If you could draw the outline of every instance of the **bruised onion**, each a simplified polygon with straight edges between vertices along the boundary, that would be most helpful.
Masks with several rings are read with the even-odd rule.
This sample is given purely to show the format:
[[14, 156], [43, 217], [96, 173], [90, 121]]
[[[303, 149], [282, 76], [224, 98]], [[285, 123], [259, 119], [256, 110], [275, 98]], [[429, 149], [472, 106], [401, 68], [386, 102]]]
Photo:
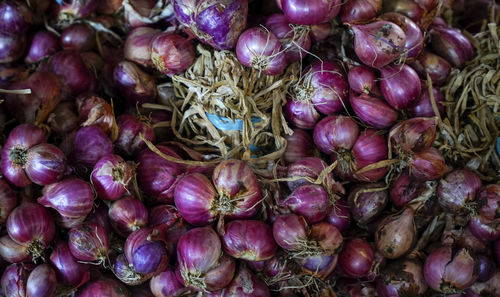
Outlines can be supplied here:
[[415, 179], [411, 177], [406, 173], [402, 173], [395, 179], [391, 187], [390, 194], [391, 201], [396, 208], [401, 208], [408, 203], [422, 194], [426, 187], [424, 182]]
[[330, 21], [336, 16], [338, 15], [342, 3], [338, 0], [316, 1], [282, 0], [278, 0], [279, 6], [283, 11], [288, 20], [292, 23], [304, 25], [313, 25]]
[[32, 39], [28, 52], [25, 58], [25, 62], [29, 64], [36, 63], [54, 54], [60, 50], [59, 37], [53, 33], [49, 31], [41, 30], [36, 33]]
[[349, 0], [343, 4], [341, 8], [340, 15], [342, 22], [365, 21], [369, 20], [375, 17], [382, 8], [382, 0]]
[[114, 229], [117, 233], [125, 237], [134, 231], [146, 226], [148, 222], [148, 213], [146, 208], [143, 203], [138, 200], [131, 197], [126, 197], [114, 202], [109, 209], [109, 218]]
[[428, 287], [423, 275], [423, 265], [418, 260], [414, 259], [410, 260], [404, 259], [388, 263], [387, 267], [383, 267], [376, 281], [377, 291], [380, 297], [403, 296], [406, 294], [411, 294], [414, 292], [420, 294], [424, 294]]
[[127, 61], [122, 61], [116, 65], [113, 71], [113, 80], [129, 105], [135, 106], [137, 102], [142, 103], [151, 102], [157, 97], [156, 81], [150, 75], [139, 68], [135, 63]]
[[110, 200], [116, 200], [129, 191], [129, 187], [132, 183], [134, 176], [133, 169], [130, 164], [124, 161], [122, 157], [113, 154], [109, 154], [100, 158], [95, 165], [91, 174], [91, 181], [98, 196], [103, 199]]
[[470, 41], [457, 29], [439, 25], [434, 25], [429, 32], [431, 41], [430, 43], [434, 52], [444, 58], [454, 66], [459, 68], [463, 67], [465, 63], [471, 60], [474, 56], [474, 49]]
[[380, 19], [392, 22], [398, 25], [405, 33], [406, 38], [405, 45], [405, 51], [404, 56], [408, 59], [414, 59], [419, 56], [422, 51], [424, 47], [424, 37], [422, 31], [418, 25], [408, 17], [402, 14], [395, 12], [389, 12], [383, 14], [379, 16]]
[[308, 133], [303, 130], [299, 129], [293, 129], [293, 135], [286, 135], [285, 138], [287, 141], [287, 146], [283, 155], [284, 160], [289, 163], [292, 163], [308, 157], [312, 156], [313, 150], [314, 149], [313, 142], [311, 137]]
[[184, 234], [179, 240], [177, 246], [177, 256], [178, 266], [176, 272], [177, 279], [183, 284], [196, 290], [209, 291], [215, 291], [224, 288], [230, 283], [233, 278], [235, 270], [235, 264], [233, 260], [223, 255], [220, 241], [214, 230], [210, 227], [204, 227], [202, 228], [194, 228]]
[[247, 260], [248, 261], [261, 261], [269, 259], [273, 257], [277, 249], [277, 247], [274, 241], [271, 228], [263, 222], [254, 220], [235, 220], [225, 225], [221, 239], [224, 251], [234, 258]]
[[96, 34], [93, 29], [88, 25], [84, 23], [74, 23], [68, 27], [62, 32], [61, 37], [61, 41], [62, 47], [66, 50], [74, 50], [80, 52], [90, 51], [94, 48], [96, 44], [94, 35]]
[[477, 175], [468, 170], [464, 169], [465, 170], [455, 170], [446, 175], [440, 182], [437, 193], [439, 198], [438, 201], [443, 210], [453, 213], [460, 212], [468, 208], [470, 203], [476, 199], [476, 193], [478, 192], [482, 185], [481, 181]]
[[477, 263], [471, 254], [465, 249], [460, 249], [454, 252], [451, 247], [440, 247], [432, 252], [426, 259], [424, 267], [424, 276], [427, 283], [434, 290], [447, 294], [453, 294], [465, 289], [472, 285], [477, 278]]
[[366, 276], [371, 269], [374, 262], [374, 254], [372, 249], [369, 243], [364, 240], [359, 238], [355, 238], [345, 243], [339, 255], [339, 264], [342, 269], [342, 271], [351, 277], [356, 278], [360, 278]]
[[414, 212], [412, 208], [408, 207], [401, 212], [387, 217], [379, 223], [375, 235], [375, 245], [379, 252], [383, 253], [383, 256], [389, 259], [395, 259], [400, 257], [407, 253], [413, 245], [416, 239], [416, 229], [414, 219]]
[[50, 256], [50, 260], [51, 264], [55, 267], [55, 271], [58, 277], [58, 280], [63, 284], [70, 287], [75, 288], [80, 286], [89, 280], [90, 277], [89, 266], [85, 264], [78, 262], [76, 258], [72, 255], [69, 249], [67, 242], [59, 241], [52, 252]]
[[376, 68], [380, 68], [389, 64], [402, 54], [405, 48], [406, 37], [404, 31], [398, 26], [391, 22], [380, 20], [378, 20], [367, 24], [349, 24], [351, 29], [354, 33], [354, 47], [357, 57], [367, 66]]
[[[218, 50], [228, 50], [234, 47], [238, 39], [238, 37], [246, 27], [246, 23], [248, 10], [248, 0], [214, 0], [204, 1], [182, 0], [175, 0], [173, 5], [176, 18], [180, 23], [184, 25], [203, 42], [208, 44]], [[214, 18], [219, 21], [213, 22]]]
[[131, 115], [124, 114], [117, 117], [116, 119], [118, 127], [118, 136], [114, 144], [115, 148], [121, 153], [123, 153], [129, 156], [135, 156], [142, 150], [146, 148], [146, 143], [140, 138], [140, 134], [146, 139], [153, 143], [155, 142], [155, 134], [152, 126], [147, 123], [142, 121], [135, 116]]
[[108, 236], [102, 226], [94, 223], [87, 222], [71, 229], [68, 233], [68, 243], [71, 254], [80, 261], [90, 262], [98, 264], [104, 264], [107, 258], [109, 246]]
[[151, 59], [156, 69], [165, 74], [170, 75], [178, 74], [184, 71], [194, 63], [195, 57], [194, 47], [189, 40], [175, 33], [160, 33], [155, 36], [151, 43]]
[[143, 228], [133, 232], [128, 236], [124, 246], [124, 253], [127, 260], [132, 266], [136, 272], [144, 274], [149, 274], [151, 273], [156, 274], [162, 271], [167, 267], [169, 258], [167, 247], [166, 247], [159, 230], [155, 228]]
[[188, 290], [179, 283], [175, 275], [175, 272], [167, 268], [167, 270], [153, 277], [150, 282], [150, 289], [155, 297], [173, 297], [180, 296]]
[[151, 44], [155, 36], [160, 33], [160, 31], [149, 27], [138, 27], [129, 32], [126, 38], [123, 51], [124, 51], [124, 55], [127, 60], [140, 64], [144, 66], [153, 66], [151, 59]]
[[410, 107], [416, 103], [420, 97], [421, 89], [421, 84], [417, 73], [409, 66], [405, 64], [400, 65], [391, 65], [381, 68], [380, 88], [384, 98], [392, 107], [398, 110], [404, 109]]
[[398, 118], [398, 113], [392, 108], [388, 105], [382, 100], [375, 97], [372, 97], [366, 94], [362, 94], [358, 96], [352, 92], [351, 92], [349, 96], [349, 101], [352, 108], [356, 115], [365, 123], [375, 128], [382, 129], [391, 127]]
[[443, 58], [429, 51], [425, 50], [417, 57], [417, 59], [411, 63], [412, 68], [417, 72], [422, 79], [426, 79], [426, 75], [429, 74], [430, 77], [434, 86], [439, 86], [443, 85], [446, 81], [448, 77], [451, 70], [451, 64]]
[[26, 285], [26, 296], [31, 297], [31, 296], [44, 297], [52, 297], [55, 292], [57, 283], [56, 274], [53, 268], [48, 264], [41, 264], [34, 269], [30, 274], [27, 280]]
[[353, 186], [348, 197], [348, 205], [354, 220], [363, 225], [373, 221], [382, 212], [386, 205], [388, 200], [388, 195], [383, 183], [368, 183], [366, 184], [358, 184]]
[[320, 185], [302, 185], [294, 190], [290, 195], [279, 203], [282, 206], [286, 207], [295, 213], [302, 216], [310, 223], [317, 223], [323, 220], [327, 214], [329, 199], [327, 191]]
[[23, 56], [25, 50], [26, 44], [26, 37], [23, 35], [12, 35], [6, 32], [0, 31], [0, 63], [8, 63], [13, 62], [17, 60]]
[[12, 264], [5, 268], [1, 280], [2, 293], [7, 297], [22, 297], [26, 296], [26, 283], [29, 276], [29, 272], [23, 265], [19, 264]]

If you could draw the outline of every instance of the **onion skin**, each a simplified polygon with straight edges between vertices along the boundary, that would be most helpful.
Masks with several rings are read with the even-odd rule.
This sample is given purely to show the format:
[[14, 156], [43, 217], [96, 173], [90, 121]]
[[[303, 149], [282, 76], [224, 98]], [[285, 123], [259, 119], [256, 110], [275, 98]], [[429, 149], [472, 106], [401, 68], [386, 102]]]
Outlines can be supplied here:
[[430, 35], [431, 45], [434, 52], [444, 58], [454, 66], [454, 67], [461, 68], [474, 57], [474, 48], [470, 42], [459, 30], [440, 25], [433, 25], [429, 33]]
[[[382, 183], [361, 183], [353, 186], [348, 197], [348, 205], [354, 220], [360, 224], [366, 224], [374, 220], [382, 212], [386, 205], [388, 200], [388, 195], [386, 190], [382, 190], [386, 186]], [[381, 189], [376, 191], [373, 189]]]
[[432, 252], [425, 261], [424, 270], [424, 276], [427, 283], [434, 290], [447, 294], [452, 294], [460, 290], [464, 290], [474, 283], [477, 278], [476, 271], [476, 262], [469, 252], [465, 249], [460, 249], [454, 253], [450, 247], [441, 247]]
[[0, 6], [0, 31], [4, 32], [8, 32], [12, 34], [21, 35], [27, 32], [32, 22], [32, 14], [30, 10], [23, 2], [15, 1], [4, 1]]
[[362, 239], [356, 238], [345, 243], [339, 255], [339, 264], [341, 267], [343, 272], [349, 276], [355, 278], [361, 278], [367, 275], [371, 269], [374, 262], [374, 254], [372, 249], [368, 242]]
[[126, 197], [114, 202], [109, 209], [109, 218], [115, 232], [124, 237], [141, 228], [146, 226], [148, 223], [148, 213], [146, 208], [144, 204], [138, 200], [132, 197]]
[[26, 297], [51, 297], [55, 292], [57, 283], [56, 274], [53, 268], [48, 264], [41, 264], [34, 269], [30, 274], [27, 281], [26, 288]]
[[100, 128], [104, 132], [112, 138], [113, 141], [116, 136], [117, 130], [117, 124], [115, 118], [114, 112], [112, 106], [104, 99], [100, 97], [96, 96], [81, 96], [77, 98], [77, 106], [79, 117], [80, 125], [84, 127], [94, 125]]
[[126, 155], [127, 156], [134, 157], [141, 151], [147, 147], [146, 143], [139, 137], [140, 133], [146, 139], [155, 144], [156, 139], [154, 130], [151, 125], [140, 121], [136, 116], [123, 114], [117, 117], [116, 120], [118, 127], [118, 136], [115, 142], [114, 141], [115, 150]]
[[387, 217], [379, 223], [375, 235], [375, 245], [379, 252], [385, 257], [389, 259], [395, 259], [401, 257], [409, 251], [416, 239], [417, 234], [414, 219], [414, 212], [412, 208], [408, 207], [401, 212]]
[[[368, 129], [360, 133], [351, 151], [351, 157], [347, 157], [345, 160], [341, 152], [338, 156], [339, 166], [334, 169], [337, 174], [345, 179], [351, 179], [351, 175], [354, 180], [373, 182], [380, 180], [384, 176], [388, 169], [387, 167], [381, 167], [361, 172], [366, 167], [388, 158], [388, 151], [385, 137], [376, 130]], [[348, 164], [350, 160], [353, 164]], [[338, 157], [334, 155], [331, 157]]]
[[395, 0], [391, 1], [383, 1], [383, 11], [388, 12], [395, 12], [400, 13], [409, 17], [415, 22], [420, 24], [423, 20], [425, 12], [415, 1], [409, 0]]
[[10, 263], [29, 262], [33, 260], [31, 255], [28, 252], [27, 246], [20, 245], [14, 241], [7, 235], [0, 237], [0, 257], [4, 260]]
[[105, 203], [99, 202], [101, 203], [96, 203], [96, 205], [94, 209], [88, 216], [86, 220], [86, 222], [88, 222], [95, 223], [99, 225], [105, 230], [106, 234], [110, 234], [113, 230], [110, 222], [109, 219], [108, 211], [109, 211], [108, 207]]
[[7, 297], [26, 297], [26, 286], [27, 280], [29, 276], [29, 272], [21, 265], [17, 264], [13, 264], [5, 268], [1, 280], [2, 292]]
[[86, 24], [80, 23], [76, 23], [71, 25], [64, 30], [61, 35], [61, 42], [63, 49], [68, 50], [72, 50], [80, 52], [84, 52], [93, 50], [96, 46], [94, 30]]
[[59, 241], [50, 256], [50, 260], [51, 264], [55, 267], [55, 271], [59, 279], [64, 285], [76, 288], [87, 282], [90, 278], [89, 266], [85, 264], [78, 262], [70, 252], [67, 242]]
[[321, 221], [326, 217], [328, 208], [329, 199], [327, 191], [320, 185], [302, 185], [294, 190], [286, 199], [280, 201], [279, 205], [286, 207], [295, 213], [304, 217], [309, 224], [317, 223]]
[[348, 116], [329, 116], [324, 118], [319, 122], [318, 122], [314, 128], [313, 140], [319, 150], [324, 153], [329, 154], [342, 149], [347, 150], [351, 149], [359, 135], [359, 128], [355, 121]]
[[428, 287], [423, 275], [423, 265], [414, 259], [410, 260], [403, 259], [397, 261], [391, 262], [385, 267], [381, 271], [380, 275], [376, 278], [376, 284], [377, 292], [380, 297], [393, 297], [402, 296], [415, 292], [419, 294], [424, 294]]
[[349, 0], [341, 6], [340, 17], [343, 23], [349, 22], [362, 21], [367, 21], [375, 17], [381, 11], [382, 7], [382, 0]]
[[142, 274], [156, 274], [162, 271], [167, 267], [169, 258], [168, 255], [168, 251], [164, 243], [163, 234], [157, 228], [142, 228], [131, 233], [127, 238], [124, 248], [124, 253], [127, 260], [132, 266], [135, 271]]
[[290, 98], [287, 98], [287, 102], [284, 108], [285, 113], [289, 121], [298, 128], [303, 129], [313, 129], [317, 121], [320, 117], [320, 113], [315, 109], [314, 105], [307, 102], [299, 101], [294, 100]]
[[9, 185], [4, 179], [0, 179], [0, 224], [4, 224], [12, 210], [16, 207], [17, 203], [17, 199], [16, 195]]
[[370, 96], [366, 94], [362, 94], [358, 96], [351, 92], [349, 98], [350, 103], [356, 115], [365, 123], [375, 128], [380, 129], [385, 129], [391, 127], [398, 118], [398, 113], [392, 108], [380, 99]]
[[431, 79], [434, 86], [441, 86], [445, 84], [449, 74], [451, 70], [451, 64], [443, 58], [429, 51], [425, 50], [409, 65], [419, 74], [421, 79], [426, 79], [426, 73], [428, 73]]
[[477, 255], [475, 256], [477, 263], [478, 261], [478, 276], [477, 281], [480, 282], [485, 282], [492, 278], [495, 273], [496, 267], [494, 260], [487, 256], [483, 255]]
[[[211, 0], [207, 1], [191, 0], [174, 0], [174, 10], [177, 20], [191, 30], [201, 42], [211, 45], [211, 46], [218, 50], [229, 50], [235, 46], [238, 38], [245, 28], [247, 23], [248, 5], [248, 0]], [[212, 19], [219, 19], [215, 24]]]
[[263, 282], [253, 274], [251, 273], [249, 269], [242, 265], [241, 265], [238, 270], [233, 280], [224, 291], [222, 297], [230, 297], [234, 296], [243, 297], [270, 297], [271, 295], [267, 287], [264, 282]]
[[109, 247], [108, 242], [108, 237], [103, 227], [94, 223], [87, 222], [71, 229], [68, 234], [69, 249], [72, 255], [77, 259], [81, 261], [89, 262], [104, 263], [107, 256]]
[[280, 0], [279, 6], [283, 11], [288, 20], [292, 23], [303, 25], [314, 25], [330, 21], [340, 12], [341, 2], [337, 0], [319, 1], [316, 0], [312, 1], [288, 0]]
[[[381, 68], [387, 65], [393, 61], [403, 52], [406, 40], [405, 32], [400, 27], [393, 23], [386, 21], [379, 20], [370, 23], [361, 25], [353, 24], [349, 24], [354, 33], [354, 47], [357, 57], [367, 66], [377, 68]], [[385, 41], [390, 39], [390, 42]]]
[[480, 190], [477, 195], [477, 204], [479, 207], [479, 213], [472, 216], [469, 222], [469, 226], [470, 230], [475, 236], [483, 241], [494, 241], [500, 238], [500, 219], [498, 219], [500, 195], [500, 186], [495, 184], [490, 184]]
[[467, 204], [474, 201], [476, 198], [476, 193], [478, 192], [482, 185], [481, 181], [477, 175], [468, 170], [454, 170], [448, 174], [445, 178], [441, 180], [438, 189], [438, 201], [443, 210], [448, 212], [455, 213], [463, 211]]
[[77, 293], [76, 297], [94, 297], [98, 296], [117, 297], [133, 297], [128, 291], [124, 285], [117, 281], [113, 279], [109, 278], [102, 278], [88, 283], [81, 289]]
[[91, 174], [91, 181], [98, 196], [103, 199], [112, 201], [117, 200], [126, 193], [127, 193], [134, 177], [133, 168], [121, 157], [119, 155], [109, 154], [100, 158], [95, 165]]
[[76, 19], [82, 19], [90, 15], [97, 7], [99, 1], [93, 0], [72, 0], [68, 1], [64, 1], [63, 5], [59, 5], [55, 6], [56, 10], [57, 19], [60, 21]]
[[26, 37], [23, 35], [11, 35], [8, 33], [0, 31], [0, 63], [8, 63], [13, 62], [17, 60], [22, 57], [25, 51], [26, 43]]
[[149, 27], [138, 27], [129, 32], [126, 38], [123, 51], [126, 59], [146, 67], [153, 66], [151, 58], [151, 44], [156, 35], [160, 33], [160, 31]]
[[[185, 171], [184, 165], [171, 162], [162, 158], [148, 148], [140, 152], [135, 162], [139, 164], [136, 170], [137, 179], [141, 189], [147, 194], [155, 197], [157, 202], [164, 203], [173, 204], [175, 184], [180, 175]], [[178, 159], [182, 159], [179, 155], [166, 146], [158, 145], [157, 148], [163, 153]]]
[[156, 69], [165, 74], [172, 75], [181, 73], [193, 64], [195, 60], [195, 52], [192, 43], [187, 39], [179, 35], [172, 33], [159, 33], [153, 38], [151, 45], [151, 59]]
[[250, 261], [262, 261], [267, 260], [273, 257], [277, 249], [277, 247], [274, 241], [271, 228], [263, 222], [254, 220], [235, 220], [225, 225], [224, 232], [221, 239], [223, 248], [226, 253], [235, 258]]
[[383, 96], [390, 106], [398, 110], [401, 110], [410, 107], [416, 103], [420, 97], [421, 93], [421, 87], [420, 80], [417, 73], [409, 66], [404, 64], [402, 65], [390, 65], [380, 69], [381, 75], [380, 88]]
[[150, 282], [150, 289], [155, 297], [171, 297], [180, 296], [188, 290], [178, 282], [174, 271], [167, 269], [166, 271], [162, 272], [156, 276], [153, 277]]
[[25, 58], [25, 62], [29, 64], [37, 63], [46, 58], [54, 54], [60, 50], [59, 37], [53, 33], [45, 30], [41, 30], [36, 33], [33, 38], [27, 54]]

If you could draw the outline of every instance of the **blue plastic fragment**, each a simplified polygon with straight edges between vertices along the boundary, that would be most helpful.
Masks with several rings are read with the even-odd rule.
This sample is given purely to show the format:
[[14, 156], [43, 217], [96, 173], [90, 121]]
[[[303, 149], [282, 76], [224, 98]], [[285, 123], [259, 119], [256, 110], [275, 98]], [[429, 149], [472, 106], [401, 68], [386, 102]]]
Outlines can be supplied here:
[[500, 137], [498, 137], [497, 140], [497, 153], [500, 157]]
[[[209, 113], [206, 113], [206, 115], [209, 120], [217, 129], [221, 130], [232, 131], [243, 130], [243, 120], [239, 119], [235, 119], [234, 121], [229, 118], [225, 117], [222, 117], [218, 115]], [[255, 117], [251, 119], [252, 123], [255, 124], [261, 121], [261, 119]]]

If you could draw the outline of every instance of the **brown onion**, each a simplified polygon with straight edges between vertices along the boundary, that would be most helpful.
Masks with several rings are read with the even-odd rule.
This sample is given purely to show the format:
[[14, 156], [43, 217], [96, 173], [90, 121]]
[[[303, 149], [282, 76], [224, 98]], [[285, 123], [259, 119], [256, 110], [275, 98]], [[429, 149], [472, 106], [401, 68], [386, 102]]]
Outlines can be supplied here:
[[378, 226], [375, 235], [375, 245], [379, 252], [381, 252], [387, 259], [395, 259], [401, 257], [409, 251], [416, 239], [416, 229], [414, 219], [414, 212], [412, 208], [408, 207], [400, 213], [386, 217]]

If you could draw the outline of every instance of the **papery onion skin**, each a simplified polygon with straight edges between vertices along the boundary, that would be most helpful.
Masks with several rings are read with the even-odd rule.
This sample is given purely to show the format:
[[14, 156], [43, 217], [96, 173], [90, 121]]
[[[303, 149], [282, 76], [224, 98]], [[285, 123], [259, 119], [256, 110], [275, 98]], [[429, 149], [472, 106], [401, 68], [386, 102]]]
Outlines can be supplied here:
[[57, 283], [56, 274], [53, 268], [48, 264], [41, 264], [34, 269], [30, 274], [27, 281], [26, 288], [26, 297], [52, 297], [55, 292]]
[[367, 24], [360, 25], [356, 24], [349, 24], [354, 33], [354, 47], [357, 57], [367, 66], [376, 68], [380, 68], [386, 66], [398, 57], [403, 52], [406, 40], [405, 32], [400, 27], [393, 23], [385, 21], [380, 20]]
[[463, 169], [465, 170], [455, 170], [449, 173], [445, 178], [441, 180], [438, 189], [438, 201], [444, 211], [455, 213], [462, 211], [466, 208], [468, 203], [470, 203], [476, 199], [476, 195], [482, 185], [482, 183], [478, 176], [469, 170]]
[[342, 22], [365, 21], [369, 20], [375, 17], [379, 13], [382, 8], [382, 0], [348, 0], [342, 5], [340, 13], [340, 17]]
[[431, 44], [433, 51], [448, 61], [455, 67], [462, 68], [466, 62], [470, 61], [474, 56], [474, 49], [470, 41], [457, 29], [439, 25], [433, 25], [429, 33], [430, 35]]
[[37, 63], [46, 58], [54, 54], [60, 50], [59, 37], [53, 33], [49, 31], [41, 30], [36, 33], [33, 38], [27, 54], [25, 58], [25, 62], [29, 64]]
[[[208, 1], [174, 0], [174, 11], [178, 21], [183, 24], [193, 32], [201, 41], [210, 45], [218, 50], [228, 50], [234, 47], [237, 41], [239, 36], [245, 28], [247, 23], [248, 5], [248, 0], [230, 0], [216, 1], [212, 0]], [[218, 22], [213, 23], [213, 19], [218, 19]]]
[[123, 51], [126, 59], [142, 65], [147, 67], [153, 65], [151, 58], [151, 44], [155, 36], [160, 33], [160, 31], [149, 27], [139, 27], [130, 31], [127, 36], [125, 42]]
[[375, 97], [372, 97], [366, 94], [362, 94], [358, 96], [351, 92], [349, 98], [350, 104], [354, 111], [357, 116], [365, 123], [375, 128], [379, 129], [383, 129], [391, 127], [398, 118], [398, 113], [392, 108], [383, 101]]
[[103, 263], [107, 256], [109, 247], [108, 237], [103, 227], [94, 223], [88, 222], [71, 229], [68, 234], [68, 239], [69, 249], [72, 255], [77, 259], [81, 261], [90, 262]]
[[12, 189], [9, 185], [4, 179], [0, 179], [0, 224], [4, 224], [12, 210], [16, 207], [18, 201], [16, 195]]
[[302, 159], [312, 156], [314, 147], [312, 139], [310, 135], [306, 131], [296, 128], [298, 129], [293, 129], [293, 135], [285, 135], [285, 139], [287, 140], [287, 146], [283, 155], [284, 160], [289, 163], [293, 163]]
[[294, 100], [291, 98], [287, 98], [287, 102], [284, 108], [285, 113], [289, 121], [298, 128], [303, 129], [313, 129], [317, 121], [320, 117], [320, 113], [316, 110], [313, 104], [306, 102]]
[[374, 254], [372, 249], [369, 243], [364, 240], [359, 238], [355, 238], [345, 243], [339, 255], [339, 264], [342, 268], [342, 271], [351, 277], [356, 278], [360, 278], [366, 276], [372, 267], [374, 263]]
[[383, 183], [361, 183], [353, 186], [348, 197], [348, 205], [354, 220], [361, 224], [366, 224], [374, 220], [379, 215], [380, 215], [388, 201], [388, 195]]
[[398, 110], [404, 109], [410, 107], [417, 102], [420, 97], [421, 91], [421, 87], [420, 80], [417, 73], [409, 66], [405, 64], [400, 65], [390, 65], [380, 69], [381, 73], [380, 88], [384, 98], [389, 104], [389, 105]]
[[249, 261], [263, 261], [273, 257], [277, 249], [277, 247], [274, 241], [271, 228], [263, 222], [254, 220], [235, 220], [225, 225], [224, 232], [221, 239], [224, 250], [229, 255], [238, 259], [243, 259]]
[[281, 43], [273, 33], [260, 27], [254, 27], [248, 29], [241, 34], [236, 45], [236, 53], [239, 61], [244, 65], [248, 67], [251, 67], [267, 75], [277, 75], [282, 73], [286, 66], [286, 57], [282, 49]]
[[110, 206], [109, 211], [109, 217], [111, 224], [116, 232], [120, 235], [125, 237], [134, 231], [146, 226], [148, 223], [148, 213], [146, 207], [142, 202], [138, 200], [133, 197], [128, 196], [116, 201]]
[[98, 296], [117, 297], [133, 297], [128, 291], [124, 285], [117, 281], [113, 279], [109, 278], [100, 278], [102, 279], [92, 281], [88, 283], [78, 291], [76, 297], [94, 297]]
[[[137, 179], [141, 189], [147, 194], [156, 197], [156, 201], [171, 204], [173, 205], [175, 184], [178, 178], [185, 170], [185, 166], [181, 164], [171, 162], [164, 159], [149, 149], [145, 149], [141, 151], [136, 159], [136, 163], [139, 164], [136, 170], [137, 175]], [[182, 159], [179, 155], [169, 148], [161, 145], [157, 145], [156, 148], [162, 152], [162, 153], [177, 159]]]
[[0, 31], [0, 63], [8, 63], [13, 62], [17, 60], [23, 56], [25, 50], [26, 44], [26, 37], [23, 35], [11, 35], [8, 33]]
[[314, 142], [319, 150], [327, 154], [344, 149], [347, 150], [351, 149], [359, 135], [359, 128], [355, 121], [349, 117], [340, 115], [338, 116], [329, 116], [324, 118], [319, 122], [318, 122], [314, 128], [313, 138]]
[[13, 264], [4, 269], [1, 280], [2, 292], [7, 297], [26, 297], [26, 283], [29, 276], [29, 272], [21, 264]]
[[31, 255], [28, 252], [28, 247], [17, 243], [10, 238], [8, 234], [4, 236], [0, 237], [0, 257], [4, 260], [10, 263], [29, 262], [33, 260]]
[[75, 288], [80, 286], [89, 280], [90, 278], [89, 266], [85, 264], [78, 262], [70, 252], [67, 242], [63, 241], [59, 241], [52, 252], [50, 256], [50, 260], [51, 264], [55, 267], [55, 271], [58, 276], [58, 279], [65, 285]]
[[113, 107], [104, 99], [100, 97], [96, 96], [88, 96], [84, 95], [77, 98], [76, 102], [80, 121], [80, 125], [84, 127], [94, 125], [98, 127], [111, 137], [114, 141], [117, 127]]
[[470, 231], [479, 239], [486, 242], [493, 241], [500, 239], [500, 219], [498, 218], [500, 197], [500, 186], [496, 184], [490, 184], [481, 189], [478, 193], [477, 196], [478, 213], [472, 215], [469, 222]]
[[412, 200], [418, 197], [421, 193], [423, 189], [424, 182], [416, 180], [408, 175], [407, 173], [402, 173], [395, 179], [391, 187], [390, 194], [391, 201], [393, 205], [400, 209], [401, 208]]
[[279, 203], [282, 206], [289, 208], [293, 212], [304, 217], [309, 224], [321, 222], [326, 216], [328, 207], [329, 199], [327, 191], [320, 185], [302, 185], [294, 190], [290, 195]]
[[182, 72], [192, 65], [195, 59], [194, 47], [189, 40], [175, 33], [160, 33], [153, 38], [151, 45], [151, 59], [156, 69], [168, 75], [174, 75]]
[[41, 185], [48, 185], [59, 180], [69, 172], [67, 165], [66, 157], [62, 151], [57, 147], [51, 144], [45, 143], [41, 143], [29, 149], [27, 153], [27, 161], [25, 165], [25, 172], [29, 179], [36, 184]]
[[94, 30], [86, 24], [82, 23], [76, 23], [71, 25], [64, 30], [61, 35], [61, 41], [62, 47], [66, 50], [74, 50], [80, 52], [84, 52], [93, 50], [96, 45], [94, 34], [95, 34]]
[[175, 275], [175, 273], [171, 270], [167, 269], [167, 270], [153, 277], [150, 282], [150, 289], [155, 297], [172, 297], [181, 296], [187, 289], [179, 283]]
[[434, 290], [445, 293], [445, 294], [454, 293], [458, 290], [462, 290], [472, 285], [477, 278], [476, 271], [476, 262], [470, 253], [465, 249], [460, 249], [456, 252], [452, 251], [451, 247], [440, 247], [432, 252], [425, 261], [424, 268], [424, 276], [427, 283]]
[[129, 191], [129, 187], [132, 183], [132, 179], [134, 178], [133, 167], [118, 155], [110, 154], [100, 158], [95, 165], [91, 174], [91, 181], [98, 196], [103, 199], [108, 200], [116, 200]]
[[330, 21], [340, 13], [341, 1], [337, 0], [318, 1], [316, 0], [310, 1], [290, 0], [281, 0], [280, 5], [279, 5], [288, 19], [292, 23], [304, 25], [313, 25]]
[[395, 259], [401, 257], [409, 251], [416, 239], [417, 234], [414, 219], [414, 212], [412, 208], [408, 207], [401, 213], [397, 213], [387, 217], [379, 223], [375, 235], [375, 245], [379, 252], [383, 253], [383, 256], [389, 259]]
[[117, 117], [116, 120], [118, 127], [118, 137], [114, 143], [115, 149], [119, 152], [124, 154], [128, 156], [134, 157], [141, 151], [147, 147], [146, 143], [139, 136], [141, 133], [144, 138], [155, 144], [156, 140], [154, 129], [149, 124], [142, 122], [135, 116], [131, 115], [124, 114]]
[[434, 86], [442, 86], [446, 81], [448, 77], [451, 70], [451, 64], [443, 58], [429, 51], [424, 50], [410, 65], [419, 75], [422, 79], [426, 79], [426, 74], [428, 73], [431, 79]]

